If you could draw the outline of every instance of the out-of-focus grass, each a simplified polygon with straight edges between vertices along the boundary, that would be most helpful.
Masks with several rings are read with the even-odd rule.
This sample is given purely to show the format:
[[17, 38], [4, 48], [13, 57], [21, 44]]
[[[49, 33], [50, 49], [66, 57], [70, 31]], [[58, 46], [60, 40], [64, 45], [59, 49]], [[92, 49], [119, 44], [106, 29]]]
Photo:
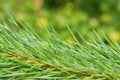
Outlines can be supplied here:
[[[120, 27], [119, 29], [120, 22], [119, 14], [120, 10], [119, 7], [120, 1], [118, 0], [117, 1], [111, 0], [110, 1], [104, 0], [105, 1], [97, 0], [90, 1], [88, 0], [73, 0], [75, 1], [69, 0], [71, 1], [65, 0], [64, 2], [60, 0], [51, 0], [53, 1], [44, 0], [43, 3], [41, 3], [39, 2], [43, 0], [30, 0], [32, 1], [26, 0], [15, 0], [17, 1], [11, 0], [9, 1], [5, 0], [1, 0], [0, 11], [1, 16], [4, 16], [4, 19], [7, 19], [7, 15], [6, 12], [9, 12], [14, 15], [15, 18], [19, 21], [23, 21], [28, 22], [33, 28], [40, 27], [41, 29], [45, 29], [43, 28], [49, 26], [54, 26], [55, 28], [63, 37], [72, 41], [72, 38], [70, 38], [70, 34], [69, 33], [66, 29], [66, 24], [68, 24], [70, 26], [74, 33], [77, 38], [79, 39], [78, 34], [77, 36], [76, 30], [81, 32], [84, 37], [89, 40], [89, 35], [95, 37], [93, 33], [90, 33], [94, 30], [95, 30], [104, 34], [110, 39], [113, 40], [120, 41]], [[17, 3], [17, 7], [16, 5]], [[37, 3], [38, 2], [40, 3]]]

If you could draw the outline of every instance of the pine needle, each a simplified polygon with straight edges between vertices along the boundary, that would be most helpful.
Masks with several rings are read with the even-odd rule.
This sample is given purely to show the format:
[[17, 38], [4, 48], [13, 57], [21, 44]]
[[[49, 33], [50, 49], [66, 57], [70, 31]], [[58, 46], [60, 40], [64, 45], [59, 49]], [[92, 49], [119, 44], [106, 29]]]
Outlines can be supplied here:
[[[112, 47], [104, 43], [104, 42], [100, 36], [95, 31], [95, 35], [98, 37], [98, 41], [93, 41], [94, 43], [89, 42], [82, 37], [84, 44], [84, 45], [80, 44], [76, 37], [74, 35], [70, 28], [67, 26], [68, 29], [74, 38], [76, 42], [72, 44], [72, 45], [68, 43], [57, 34], [57, 35], [53, 32], [49, 31], [49, 29], [45, 31], [49, 32], [51, 37], [48, 37], [47, 41], [44, 41], [36, 31], [29, 26], [22, 23], [21, 22], [23, 29], [20, 28], [20, 27], [14, 19], [10, 15], [10, 22], [15, 25], [11, 26], [5, 22], [5, 24], [1, 24], [0, 27], [0, 52], [1, 50], [0, 57], [0, 79], [51, 79], [68, 79], [66, 80], [73, 79], [82, 79], [86, 80], [105, 79], [120, 79], [120, 53], [119, 44], [114, 42], [109, 42], [112, 46]], [[16, 29], [13, 28], [15, 27]]]

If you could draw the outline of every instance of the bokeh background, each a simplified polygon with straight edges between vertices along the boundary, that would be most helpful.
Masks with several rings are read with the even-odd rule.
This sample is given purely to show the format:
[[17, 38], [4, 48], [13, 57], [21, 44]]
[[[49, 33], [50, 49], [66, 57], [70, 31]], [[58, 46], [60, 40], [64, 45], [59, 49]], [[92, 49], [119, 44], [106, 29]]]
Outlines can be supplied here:
[[[70, 26], [71, 29], [80, 42], [80, 37], [78, 37], [78, 33], [76, 32], [80, 32], [87, 40], [91, 40], [91, 37], [95, 37], [95, 33], [92, 31], [94, 30], [99, 33], [101, 34], [101, 33], [105, 35], [111, 40], [120, 41], [120, 0], [63, 0], [65, 1], [61, 0], [0, 0], [0, 16], [2, 16], [7, 22], [8, 16], [8, 11], [19, 23], [19, 21], [26, 22], [35, 29], [39, 28], [42, 30], [51, 26], [53, 26], [60, 35], [64, 37], [65, 40], [74, 41], [74, 40], [70, 33], [66, 27], [66, 24]], [[43, 36], [44, 38], [45, 33], [40, 36]], [[1, 19], [0, 22], [1, 23], [2, 23]]]

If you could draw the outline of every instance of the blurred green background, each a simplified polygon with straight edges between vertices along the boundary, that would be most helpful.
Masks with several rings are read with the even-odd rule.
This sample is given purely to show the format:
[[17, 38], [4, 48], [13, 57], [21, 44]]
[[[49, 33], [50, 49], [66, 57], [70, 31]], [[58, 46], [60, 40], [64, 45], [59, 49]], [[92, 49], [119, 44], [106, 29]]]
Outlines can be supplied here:
[[[95, 37], [95, 35], [93, 31], [94, 30], [101, 33], [106, 35], [110, 40], [113, 40], [120, 41], [120, 0], [63, 0], [65, 1], [61, 0], [0, 0], [0, 16], [4, 17], [4, 19], [8, 20], [8, 16], [7, 12], [11, 13], [15, 18], [18, 21], [26, 22], [32, 26], [34, 28], [39, 28], [43, 30], [47, 27], [53, 26], [59, 34], [65, 38], [65, 40], [74, 41], [74, 40], [70, 33], [66, 27], [66, 24], [68, 24], [74, 33], [78, 40], [82, 40], [78, 37], [78, 35], [77, 31], [81, 33], [87, 40], [91, 40], [92, 37]], [[40, 35], [42, 36], [46, 35], [44, 34]], [[1, 19], [0, 22], [1, 23], [2, 23]]]

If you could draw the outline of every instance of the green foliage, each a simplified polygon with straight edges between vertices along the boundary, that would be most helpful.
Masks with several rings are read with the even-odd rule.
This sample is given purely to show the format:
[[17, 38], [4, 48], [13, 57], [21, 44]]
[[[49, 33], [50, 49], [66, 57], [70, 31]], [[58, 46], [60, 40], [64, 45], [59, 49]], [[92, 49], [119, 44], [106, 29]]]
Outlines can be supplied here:
[[[4, 16], [4, 19], [7, 19], [7, 16], [6, 11], [13, 13], [14, 17], [16, 17], [17, 21], [24, 21], [29, 23], [33, 28], [40, 27], [41, 27], [40, 23], [45, 20], [45, 22], [47, 22], [45, 26], [48, 26], [49, 24], [53, 24], [55, 28], [63, 37], [68, 38], [70, 35], [68, 31], [66, 31], [65, 27], [66, 25], [64, 24], [69, 24], [75, 35], [75, 36], [79, 36], [76, 33], [76, 29], [80, 31], [84, 37], [86, 37], [89, 41], [89, 34], [92, 35], [93, 35], [91, 32], [93, 29], [97, 31], [101, 32], [107, 35], [108, 38], [112, 33], [117, 32], [118, 32], [119, 37], [116, 41], [120, 41], [120, 26], [119, 28], [120, 22], [120, 15], [119, 17], [120, 9], [120, 0], [115, 0], [117, 1], [111, 0], [63, 0], [65, 1], [59, 0], [44, 0], [43, 5], [42, 7], [38, 6], [35, 6], [34, 2], [32, 2], [36, 0], [9, 0], [11, 1], [5, 0], [0, 0], [0, 16]], [[111, 38], [109, 39], [113, 40], [115, 39]], [[17, 8], [16, 6], [15, 4], [17, 4]], [[86, 33], [87, 32], [89, 33]]]
[[[105, 44], [103, 40], [101, 38], [96, 32], [94, 33], [97, 37], [98, 40], [93, 40], [93, 44], [87, 41], [79, 34], [79, 35], [83, 41], [82, 45], [78, 40], [77, 40], [72, 31], [67, 25], [67, 27], [69, 31], [75, 40], [76, 41], [71, 44], [67, 42], [61, 37], [58, 34], [54, 29], [50, 29], [50, 30], [47, 28], [45, 29], [48, 35], [47, 34], [46, 40], [43, 40], [39, 34], [31, 27], [25, 24], [19, 23], [23, 26], [22, 30], [15, 20], [12, 17], [8, 20], [14, 25], [10, 26], [5, 21], [4, 24], [0, 24], [0, 45], [2, 52], [1, 50], [0, 57], [0, 79], [18, 79], [27, 80], [46, 79], [51, 80], [55, 79], [64, 80], [70, 80], [70, 79], [74, 80], [78, 79], [89, 80], [119, 80], [120, 78], [120, 52], [120, 48], [118, 43], [109, 41], [110, 40], [105, 37], [105, 38], [109, 44], [109, 46]], [[40, 34], [45, 35], [42, 32]]]

